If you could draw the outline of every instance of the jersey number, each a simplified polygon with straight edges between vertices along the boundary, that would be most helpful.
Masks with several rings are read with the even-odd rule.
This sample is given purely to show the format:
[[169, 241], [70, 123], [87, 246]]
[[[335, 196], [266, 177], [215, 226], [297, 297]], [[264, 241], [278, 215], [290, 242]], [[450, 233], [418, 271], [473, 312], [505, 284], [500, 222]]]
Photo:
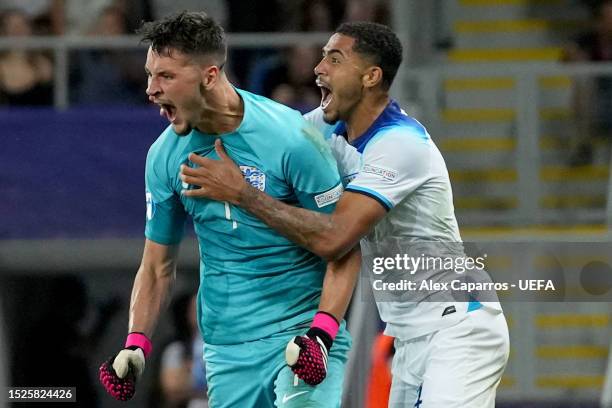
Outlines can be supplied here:
[[225, 216], [227, 220], [231, 220], [232, 222], [232, 228], [234, 229], [238, 228], [236, 227], [238, 226], [236, 221], [231, 219], [231, 207], [229, 203], [228, 202], [224, 202], [225, 208]]

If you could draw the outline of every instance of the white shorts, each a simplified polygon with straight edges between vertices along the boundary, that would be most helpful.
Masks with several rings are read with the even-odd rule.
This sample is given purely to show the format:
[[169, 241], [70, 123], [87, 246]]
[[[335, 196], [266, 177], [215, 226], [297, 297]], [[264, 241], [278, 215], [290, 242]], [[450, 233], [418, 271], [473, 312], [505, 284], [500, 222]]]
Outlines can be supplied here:
[[496, 391], [507, 362], [509, 351], [509, 338], [507, 325], [504, 315], [501, 311], [482, 308], [467, 313], [467, 317], [457, 324], [430, 334], [407, 341], [395, 340], [396, 353], [393, 359], [392, 368], [393, 378], [388, 408], [485, 408], [494, 407]]

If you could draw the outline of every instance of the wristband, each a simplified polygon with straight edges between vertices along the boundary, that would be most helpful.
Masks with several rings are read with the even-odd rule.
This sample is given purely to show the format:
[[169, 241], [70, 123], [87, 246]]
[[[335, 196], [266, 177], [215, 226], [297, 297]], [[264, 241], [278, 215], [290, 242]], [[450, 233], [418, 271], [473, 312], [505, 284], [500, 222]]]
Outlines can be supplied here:
[[145, 357], [146, 357], [151, 353], [152, 349], [152, 342], [147, 336], [142, 333], [138, 332], [133, 332], [128, 334], [125, 344], [125, 348], [135, 347], [134, 346], [142, 349]]
[[311, 324], [311, 328], [317, 328], [322, 330], [326, 332], [330, 336], [332, 341], [334, 340], [339, 330], [339, 324], [334, 316], [326, 312], [318, 311], [315, 315]]

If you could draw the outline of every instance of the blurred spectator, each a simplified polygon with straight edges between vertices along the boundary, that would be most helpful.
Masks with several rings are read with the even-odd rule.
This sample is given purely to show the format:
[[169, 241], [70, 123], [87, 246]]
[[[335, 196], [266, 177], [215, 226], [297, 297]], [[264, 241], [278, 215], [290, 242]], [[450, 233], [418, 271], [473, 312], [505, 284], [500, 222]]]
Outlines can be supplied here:
[[78, 0], [53, 0], [52, 16], [54, 20], [53, 24], [56, 34], [75, 35], [84, 35], [92, 33], [92, 29], [98, 24], [100, 15], [107, 9], [114, 7], [123, 13], [127, 12], [126, 8], [127, 0], [90, 0], [86, 1]]
[[127, 34], [124, 12], [119, 7], [109, 6], [102, 10], [97, 19], [96, 22], [88, 33], [89, 34], [95, 36], [117, 36]]
[[52, 0], [2, 0], [0, 3], [0, 9], [3, 11], [10, 9], [11, 10], [18, 10], [27, 15], [29, 19], [33, 19], [41, 16], [49, 12], [51, 6]]
[[17, 10], [23, 13], [32, 24], [33, 31], [37, 35], [49, 34], [51, 30], [51, 22], [52, 0], [0, 0], [0, 12], [11, 10]]
[[228, 7], [225, 0], [150, 0], [152, 7], [154, 19], [160, 19], [168, 15], [185, 10], [190, 11], [204, 11], [222, 26], [226, 28], [228, 21]]
[[320, 104], [320, 91], [315, 83], [313, 69], [317, 62], [320, 54], [320, 48], [297, 46], [287, 50], [279, 57], [268, 58], [255, 66], [251, 76], [249, 89], [254, 92], [265, 96], [304, 112], [310, 111]]
[[[331, 31], [337, 26], [344, 11], [344, 0], [301, 0], [271, 1], [265, 7], [257, 2], [241, 2], [237, 0], [228, 0], [230, 7], [230, 30], [239, 32], [252, 31], [285, 31], [294, 32], [298, 31], [325, 32]], [[272, 69], [276, 69], [280, 65], [286, 65], [286, 56], [275, 49], [232, 49], [230, 58], [234, 62], [233, 67], [239, 81], [247, 84], [246, 89], [258, 93], [263, 93], [270, 97], [272, 93], [270, 82], [263, 84], [256, 82], [267, 77], [272, 80], [274, 87], [279, 86], [275, 94], [278, 101], [293, 101], [296, 97], [296, 89], [282, 80], [275, 81], [266, 73]]]
[[163, 404], [157, 405], [161, 408], [204, 408], [208, 406], [206, 392], [206, 374], [203, 357], [203, 349], [204, 345], [197, 326], [197, 298], [195, 294], [187, 293], [177, 297], [174, 301], [171, 308], [175, 332], [173, 340], [163, 349], [161, 359], [159, 374], [159, 382]]
[[332, 11], [328, 2], [320, 0], [315, 0], [313, 1], [307, 1], [303, 3], [301, 23], [299, 27], [300, 31], [327, 32], [334, 29], [334, 24], [332, 15]]
[[143, 21], [152, 21], [154, 14], [153, 6], [152, 4], [153, 0], [122, 0], [119, 5], [123, 12], [125, 17], [127, 32], [132, 35], [141, 25]]
[[329, 32], [338, 26], [344, 12], [344, 0], [288, 0], [281, 3], [282, 8], [280, 12], [283, 17], [280, 26], [281, 31], [301, 31], [324, 32]]
[[[226, 0], [229, 19], [226, 28], [228, 32], [269, 32], [278, 31], [282, 28], [281, 21], [282, 9], [280, 0], [270, 0], [263, 2], [259, 1], [239, 0]], [[233, 48], [230, 43], [229, 53], [229, 61], [228, 68], [234, 73], [234, 84], [241, 86], [247, 82], [253, 65], [257, 62], [267, 58], [273, 51], [269, 48]]]
[[347, 0], [346, 5], [345, 14], [343, 20], [348, 22], [355, 21], [370, 21], [385, 24], [389, 24], [389, 5], [387, 0]]
[[[598, 139], [609, 140], [612, 130], [612, 77], [589, 78], [580, 77], [575, 79], [575, 86], [574, 101], [576, 113], [577, 133], [578, 137], [574, 143], [572, 155], [570, 161], [570, 165], [584, 165], [592, 163], [594, 152], [594, 145]], [[612, 0], [603, 0], [594, 9], [594, 16], [591, 29], [580, 35], [565, 46], [563, 56], [564, 61], [577, 62], [612, 62]]]
[[[19, 49], [8, 49], [0, 52], [0, 103], [13, 106], [46, 105], [52, 104], [53, 98], [52, 80], [53, 76], [53, 66], [51, 60], [42, 52]], [[26, 14], [18, 10], [10, 10], [4, 12], [0, 17], [0, 34], [4, 36], [27, 37], [32, 35], [32, 26]]]
[[[146, 77], [143, 72], [142, 63], [144, 59], [142, 50], [111, 50], [102, 50], [80, 51], [76, 54], [77, 65], [72, 75], [74, 94], [70, 96], [74, 103], [84, 105], [123, 104], [131, 105], [136, 104], [144, 104], [146, 100], [145, 93]], [[127, 34], [125, 17], [121, 9], [115, 6], [111, 6], [104, 9], [99, 16], [95, 24], [90, 30], [90, 35], [101, 36], [114, 36]]]
[[51, 17], [51, 24], [54, 33], [60, 35], [64, 34], [69, 35], [82, 35], [89, 34], [96, 23], [101, 13], [106, 9], [110, 7], [117, 7], [125, 16], [127, 27], [127, 32], [131, 33], [140, 26], [143, 20], [148, 21], [152, 20], [152, 14], [150, 0], [91, 0], [87, 1], [75, 0], [52, 0]]

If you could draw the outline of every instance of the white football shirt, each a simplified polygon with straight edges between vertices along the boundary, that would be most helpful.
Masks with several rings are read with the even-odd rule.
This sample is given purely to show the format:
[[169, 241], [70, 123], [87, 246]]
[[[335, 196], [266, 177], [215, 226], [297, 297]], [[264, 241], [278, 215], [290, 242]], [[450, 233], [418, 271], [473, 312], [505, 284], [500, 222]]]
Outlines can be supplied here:
[[[460, 243], [461, 239], [454, 211], [452, 191], [448, 173], [443, 157], [423, 125], [406, 115], [395, 101], [391, 101], [382, 113], [365, 133], [351, 143], [346, 140], [346, 125], [342, 122], [332, 125], [323, 122], [323, 112], [318, 108], [304, 116], [321, 131], [332, 148], [346, 191], [367, 195], [381, 204], [389, 212], [361, 242], [362, 248], [373, 247], [376, 243], [390, 238], [417, 245], [433, 242], [446, 243]], [[448, 301], [378, 301], [377, 305], [382, 320], [388, 324], [384, 333], [404, 340], [408, 340], [457, 323], [464, 318], [467, 311], [481, 307], [480, 303], [456, 302], [450, 296]], [[500, 306], [494, 303], [490, 305], [496, 310]], [[436, 271], [442, 274], [449, 271]]]

